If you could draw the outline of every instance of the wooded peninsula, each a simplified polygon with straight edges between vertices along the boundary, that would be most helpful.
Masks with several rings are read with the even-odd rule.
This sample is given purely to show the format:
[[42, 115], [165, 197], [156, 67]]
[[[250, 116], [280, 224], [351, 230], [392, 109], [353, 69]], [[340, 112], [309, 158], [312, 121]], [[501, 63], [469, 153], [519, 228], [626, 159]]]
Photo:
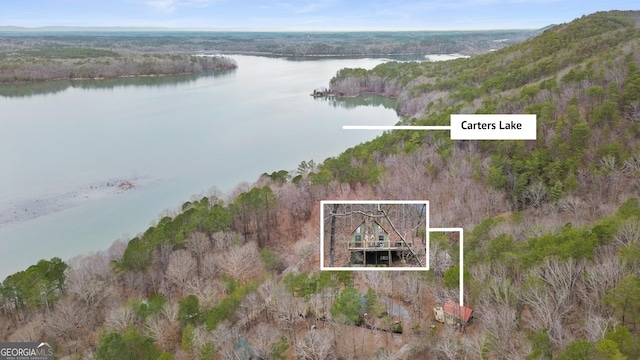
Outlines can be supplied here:
[[68, 49], [51, 49], [27, 50], [11, 53], [0, 53], [0, 83], [18, 83], [54, 80], [74, 80], [150, 76], [198, 74], [209, 71], [236, 69], [236, 63], [230, 58], [219, 56], [194, 56], [183, 54], [147, 54], [136, 52], [108, 50], [91, 48], [70, 48]]

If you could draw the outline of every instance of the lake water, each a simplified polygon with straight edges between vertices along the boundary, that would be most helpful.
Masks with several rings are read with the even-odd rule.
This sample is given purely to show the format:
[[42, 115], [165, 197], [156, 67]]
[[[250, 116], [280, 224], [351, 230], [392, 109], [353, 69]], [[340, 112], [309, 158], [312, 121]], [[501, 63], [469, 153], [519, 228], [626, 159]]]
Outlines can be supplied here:
[[[374, 138], [382, 132], [342, 130], [341, 125], [392, 125], [398, 121], [392, 100], [375, 98], [328, 101], [309, 96], [313, 89], [327, 85], [330, 78], [342, 67], [372, 68], [384, 59], [328, 59], [308, 61], [292, 61], [280, 58], [233, 56], [239, 69], [215, 75], [74, 82], [57, 82], [0, 89], [0, 211], [5, 221], [0, 218], [0, 281], [10, 274], [23, 269], [43, 258], [58, 256], [65, 260], [77, 255], [108, 248], [113, 241], [121, 238], [128, 239], [144, 231], [166, 209], [175, 209], [196, 194], [202, 194], [214, 186], [226, 193], [242, 181], [255, 181], [262, 173], [280, 170], [294, 170], [301, 161], [313, 159], [318, 163], [360, 142]], [[96, 191], [108, 182], [113, 190], [124, 180], [131, 180], [137, 187], [127, 191]]]

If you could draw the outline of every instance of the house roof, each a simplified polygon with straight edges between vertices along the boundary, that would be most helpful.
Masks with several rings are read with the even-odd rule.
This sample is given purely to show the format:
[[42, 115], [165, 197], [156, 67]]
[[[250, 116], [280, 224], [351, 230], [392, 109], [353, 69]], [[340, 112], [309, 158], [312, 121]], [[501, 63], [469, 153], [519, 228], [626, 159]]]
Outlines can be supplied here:
[[461, 306], [457, 303], [449, 299], [444, 305], [444, 312], [450, 315], [460, 319], [464, 322], [468, 322], [472, 314], [473, 310], [470, 308], [465, 306]]
[[[389, 234], [389, 231], [376, 220], [372, 220], [374, 223], [381, 227], [383, 231], [387, 234]], [[364, 221], [366, 220], [362, 220], [356, 227], [352, 229], [351, 234], [355, 233], [355, 232], [357, 229], [359, 227], [366, 222]]]

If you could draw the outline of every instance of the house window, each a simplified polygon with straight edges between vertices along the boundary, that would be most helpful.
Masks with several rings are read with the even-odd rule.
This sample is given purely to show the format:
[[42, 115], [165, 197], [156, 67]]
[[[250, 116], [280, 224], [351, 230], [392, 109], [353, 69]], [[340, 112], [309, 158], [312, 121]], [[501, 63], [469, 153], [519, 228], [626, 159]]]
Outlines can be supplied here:
[[379, 235], [378, 238], [379, 241], [384, 241], [385, 239], [384, 240], [384, 235]]
[[360, 247], [361, 245], [361, 235], [355, 235], [355, 245], [356, 247]]

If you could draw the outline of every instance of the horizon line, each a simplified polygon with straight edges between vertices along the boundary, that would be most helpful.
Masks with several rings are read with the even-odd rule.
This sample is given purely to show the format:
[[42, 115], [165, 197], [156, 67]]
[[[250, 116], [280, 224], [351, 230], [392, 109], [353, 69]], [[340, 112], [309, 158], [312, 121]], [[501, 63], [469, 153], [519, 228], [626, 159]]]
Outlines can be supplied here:
[[452, 31], [465, 32], [488, 31], [531, 31], [540, 30], [556, 24], [551, 24], [541, 27], [505, 28], [441, 28], [437, 29], [421, 28], [339, 28], [332, 29], [322, 28], [287, 28], [275, 27], [271, 28], [265, 27], [178, 27], [131, 25], [42, 25], [34, 26], [12, 25], [0, 25], [0, 31], [17, 31], [24, 30], [28, 31], [63, 30], [69, 31], [80, 30], [97, 29], [113, 31], [137, 30], [146, 31], [191, 31], [214, 32], [226, 32], [230, 31], [245, 32], [325, 32], [329, 33], [334, 32], [439, 32]]

